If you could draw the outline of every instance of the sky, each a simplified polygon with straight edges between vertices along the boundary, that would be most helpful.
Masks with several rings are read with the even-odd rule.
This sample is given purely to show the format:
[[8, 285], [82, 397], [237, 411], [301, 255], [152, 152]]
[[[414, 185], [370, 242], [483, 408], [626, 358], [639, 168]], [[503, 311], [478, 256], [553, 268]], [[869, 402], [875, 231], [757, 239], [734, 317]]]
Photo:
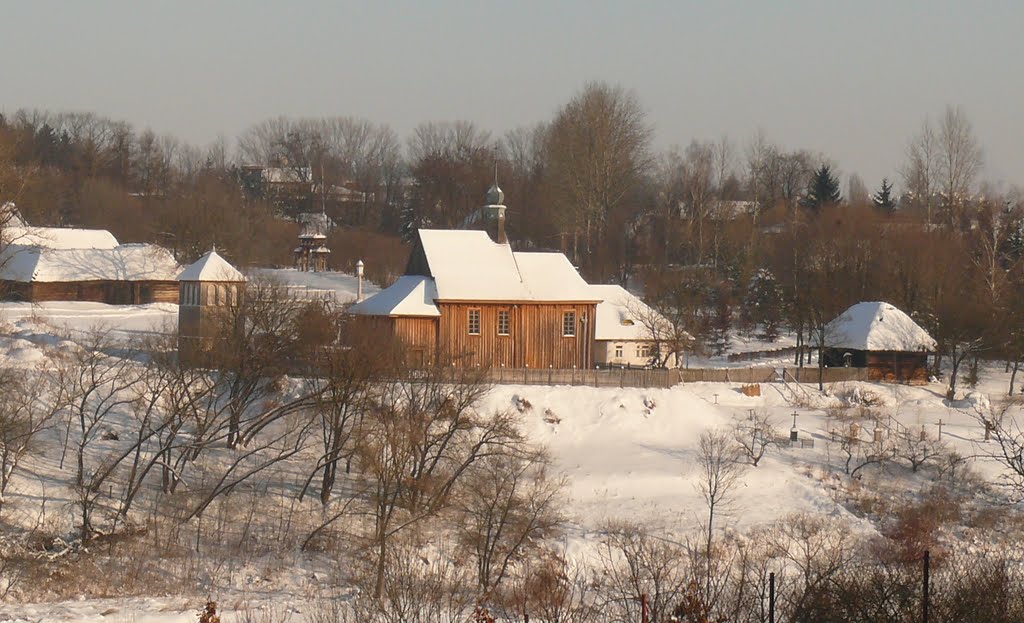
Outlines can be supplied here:
[[962, 107], [985, 153], [984, 180], [1024, 186], [1024, 2], [876, 0], [649, 1], [390, 2], [294, 1], [196, 2], [0, 0], [0, 113], [25, 108], [92, 112], [203, 145], [223, 136], [231, 142], [250, 125], [272, 116], [352, 116], [390, 125], [405, 138], [420, 121], [471, 120], [495, 134], [548, 119], [589, 81], [600, 80], [633, 90], [655, 130], [657, 151], [728, 135], [740, 150], [758, 130], [781, 147], [823, 152], [845, 176], [857, 172], [872, 189], [885, 177], [897, 178], [907, 142], [927, 118], [938, 119], [948, 104]]

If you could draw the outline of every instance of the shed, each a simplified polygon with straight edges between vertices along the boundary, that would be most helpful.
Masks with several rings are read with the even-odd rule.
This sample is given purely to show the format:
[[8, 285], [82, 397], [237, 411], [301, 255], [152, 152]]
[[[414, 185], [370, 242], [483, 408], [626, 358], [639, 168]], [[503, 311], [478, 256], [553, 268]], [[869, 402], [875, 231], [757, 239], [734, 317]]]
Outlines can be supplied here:
[[0, 249], [0, 285], [7, 297], [34, 302], [59, 300], [100, 302], [110, 304], [140, 304], [158, 302], [178, 303], [178, 286], [174, 279], [180, 268], [169, 251], [154, 244], [121, 244], [106, 230], [17, 226], [6, 226], [3, 231], [4, 244]]
[[866, 367], [871, 380], [895, 382], [928, 382], [927, 357], [936, 347], [936, 341], [903, 311], [886, 302], [861, 302], [850, 307], [826, 326], [823, 362], [827, 367]]

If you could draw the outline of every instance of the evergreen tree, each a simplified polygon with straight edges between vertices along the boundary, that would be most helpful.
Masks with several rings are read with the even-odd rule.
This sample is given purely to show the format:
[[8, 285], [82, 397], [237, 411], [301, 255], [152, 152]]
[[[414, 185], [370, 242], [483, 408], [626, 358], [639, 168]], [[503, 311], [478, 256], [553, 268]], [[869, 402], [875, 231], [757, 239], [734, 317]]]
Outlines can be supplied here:
[[824, 164], [814, 172], [808, 191], [805, 205], [813, 210], [818, 211], [824, 206], [838, 204], [841, 200], [839, 181], [833, 174], [829, 165]]
[[772, 272], [763, 268], [757, 271], [750, 281], [744, 303], [744, 312], [750, 323], [761, 327], [763, 338], [773, 341], [778, 337], [782, 320], [782, 311], [783, 303], [781, 289]]
[[892, 195], [892, 185], [887, 178], [884, 178], [880, 189], [875, 193], [871, 197], [873, 203], [876, 208], [886, 213], [891, 213], [895, 211], [896, 206], [895, 199]]

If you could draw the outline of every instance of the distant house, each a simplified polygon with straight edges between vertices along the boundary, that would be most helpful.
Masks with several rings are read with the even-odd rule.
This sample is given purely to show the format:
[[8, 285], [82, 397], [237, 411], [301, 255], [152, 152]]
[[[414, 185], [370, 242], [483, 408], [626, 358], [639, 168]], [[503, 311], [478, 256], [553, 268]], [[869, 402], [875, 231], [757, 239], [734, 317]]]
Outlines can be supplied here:
[[827, 325], [825, 333], [825, 348], [823, 352], [823, 363], [829, 367], [867, 367], [870, 380], [897, 382], [926, 382], [928, 378], [927, 357], [936, 347], [936, 341], [905, 313], [894, 306], [884, 302], [863, 302], [852, 306]]
[[597, 307], [595, 338], [595, 364], [600, 367], [644, 367], [657, 363], [664, 358], [667, 367], [678, 366], [676, 353], [672, 353], [675, 332], [668, 320], [637, 297], [618, 285], [593, 285], [589, 288], [601, 301]]
[[120, 244], [107, 230], [37, 227], [5, 226], [1, 233], [4, 242], [0, 247], [0, 290], [7, 299], [30, 301], [88, 301], [112, 304], [138, 304], [158, 302], [178, 303], [178, 287], [175, 279], [180, 268], [169, 251], [153, 244]]
[[589, 368], [595, 365], [595, 319], [600, 298], [562, 253], [514, 252], [505, 237], [505, 209], [502, 192], [495, 184], [487, 194], [487, 204], [482, 209], [487, 230], [418, 230], [405, 274], [396, 283], [350, 308], [366, 328], [400, 339], [410, 350], [425, 361], [441, 353], [459, 365], [527, 368]]

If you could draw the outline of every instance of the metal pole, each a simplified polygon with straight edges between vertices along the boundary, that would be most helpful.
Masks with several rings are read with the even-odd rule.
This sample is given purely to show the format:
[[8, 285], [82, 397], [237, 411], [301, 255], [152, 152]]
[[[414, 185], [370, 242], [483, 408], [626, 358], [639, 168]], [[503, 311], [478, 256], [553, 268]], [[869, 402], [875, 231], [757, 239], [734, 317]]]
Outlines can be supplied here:
[[775, 623], [775, 573], [771, 571], [769, 578], [769, 623]]
[[923, 616], [923, 623], [929, 623], [929, 618], [930, 584], [929, 578], [930, 570], [930, 552], [925, 550], [923, 558], [923, 606], [922, 610]]

